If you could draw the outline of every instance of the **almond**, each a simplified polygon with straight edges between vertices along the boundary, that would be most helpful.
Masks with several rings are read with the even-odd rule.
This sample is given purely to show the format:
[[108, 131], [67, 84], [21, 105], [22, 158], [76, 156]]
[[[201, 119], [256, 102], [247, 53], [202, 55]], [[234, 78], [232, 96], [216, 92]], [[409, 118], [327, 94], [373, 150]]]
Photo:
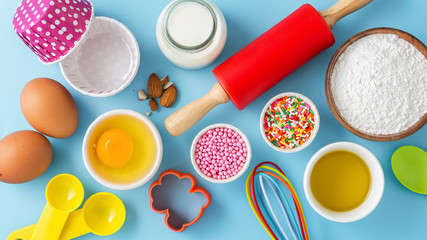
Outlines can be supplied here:
[[145, 100], [148, 99], [148, 96], [142, 89], [138, 91], [138, 97], [139, 101]]
[[156, 111], [158, 109], [158, 105], [156, 101], [152, 98], [150, 98], [149, 102], [149, 106], [152, 112], [153, 110], [153, 112]]
[[147, 89], [148, 93], [151, 98], [157, 98], [161, 96], [163, 90], [162, 85], [158, 76], [154, 73], [150, 75], [148, 82]]
[[173, 82], [169, 82], [164, 85], [163, 86], [163, 90], [165, 90], [169, 88], [169, 87], [173, 85]]
[[167, 88], [161, 97], [160, 101], [160, 105], [164, 107], [169, 107], [173, 105], [177, 97], [177, 88], [173, 85], [168, 88]]
[[164, 85], [169, 82], [169, 80], [168, 75], [164, 77], [160, 80], [160, 81], [162, 85]]

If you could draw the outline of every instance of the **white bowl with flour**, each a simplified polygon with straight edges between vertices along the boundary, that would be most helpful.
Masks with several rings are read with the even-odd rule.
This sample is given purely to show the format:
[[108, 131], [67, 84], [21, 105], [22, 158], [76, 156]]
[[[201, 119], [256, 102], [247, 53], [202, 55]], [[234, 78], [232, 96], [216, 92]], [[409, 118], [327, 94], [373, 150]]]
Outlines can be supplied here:
[[400, 30], [387, 28], [378, 28], [365, 31], [356, 35], [351, 38], [339, 48], [332, 59], [327, 72], [326, 81], [326, 94], [330, 108], [337, 119], [343, 126], [353, 133], [364, 138], [377, 141], [391, 141], [403, 138], [410, 135], [422, 127], [427, 121], [427, 49], [420, 41], [411, 35]]

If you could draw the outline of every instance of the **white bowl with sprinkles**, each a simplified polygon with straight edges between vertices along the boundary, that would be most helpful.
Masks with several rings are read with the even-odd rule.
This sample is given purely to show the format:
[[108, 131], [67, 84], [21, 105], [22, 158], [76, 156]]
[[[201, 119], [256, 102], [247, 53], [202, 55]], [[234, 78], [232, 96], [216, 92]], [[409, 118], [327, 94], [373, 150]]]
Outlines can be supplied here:
[[192, 145], [190, 154], [192, 163], [194, 168], [199, 175], [210, 182], [219, 183], [226, 183], [231, 182], [242, 176], [249, 166], [251, 158], [251, 146], [249, 140], [242, 131], [232, 125], [219, 123], [211, 125], [200, 131], [194, 139]]
[[316, 136], [319, 128], [320, 120], [319, 112], [313, 102], [308, 98], [301, 94], [293, 92], [287, 92], [285, 93], [281, 93], [270, 99], [261, 112], [260, 121], [260, 126], [261, 134], [268, 145], [279, 152], [291, 153], [300, 151], [309, 146]]

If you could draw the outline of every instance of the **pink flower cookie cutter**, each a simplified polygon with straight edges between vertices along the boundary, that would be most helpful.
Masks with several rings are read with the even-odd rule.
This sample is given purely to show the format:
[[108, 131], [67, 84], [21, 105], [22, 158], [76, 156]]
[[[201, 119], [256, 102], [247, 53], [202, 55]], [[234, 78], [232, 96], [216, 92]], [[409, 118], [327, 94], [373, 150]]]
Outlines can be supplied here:
[[[149, 189], [150, 205], [153, 211], [160, 213], [166, 213], [165, 218], [165, 224], [172, 230], [176, 232], [181, 232], [185, 230], [189, 226], [193, 224], [198, 221], [203, 214], [204, 210], [209, 206], [211, 202], [211, 198], [209, 193], [203, 188], [197, 186], [197, 182], [194, 176], [188, 173], [181, 173], [175, 170], [167, 170], [162, 173], [157, 181], [153, 182]], [[174, 213], [175, 212], [172, 206], [159, 206], [163, 204], [157, 202], [162, 199], [159, 194], [155, 191], [170, 180], [165, 181], [166, 177], [171, 175], [176, 177], [180, 181], [187, 179], [191, 181], [191, 186], [187, 193], [194, 194], [201, 193], [206, 199], [206, 203], [201, 206], [197, 216], [191, 220], [187, 221], [179, 220], [178, 226], [174, 223], [176, 219], [172, 218], [177, 218]]]
[[38, 57], [41, 62], [45, 64], [53, 64], [60, 61], [74, 50], [79, 45], [80, 41], [88, 31], [92, 20], [94, 16], [94, 10], [92, 4], [89, 0], [23, 0], [17, 10], [13, 20], [13, 27], [15, 31], [21, 39]]

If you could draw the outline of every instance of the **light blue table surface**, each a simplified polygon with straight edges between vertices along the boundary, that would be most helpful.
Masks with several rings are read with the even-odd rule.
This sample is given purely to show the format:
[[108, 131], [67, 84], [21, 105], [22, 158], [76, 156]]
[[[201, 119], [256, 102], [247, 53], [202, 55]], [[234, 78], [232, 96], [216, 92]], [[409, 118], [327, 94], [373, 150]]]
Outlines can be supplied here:
[[[107, 16], [121, 21], [133, 32], [138, 41], [141, 51], [141, 65], [138, 74], [130, 86], [117, 95], [105, 98], [95, 98], [82, 95], [71, 87], [62, 76], [58, 65], [45, 66], [38, 62], [35, 56], [21, 41], [12, 29], [12, 19], [19, 2], [15, 0], [0, 0], [0, 138], [14, 131], [33, 128], [25, 121], [20, 109], [19, 100], [21, 89], [30, 80], [37, 77], [49, 77], [57, 80], [67, 88], [75, 99], [80, 114], [78, 131], [67, 139], [49, 139], [53, 145], [54, 153], [51, 167], [39, 178], [26, 184], [12, 185], [0, 183], [0, 239], [6, 239], [7, 235], [14, 230], [35, 223], [38, 219], [45, 204], [44, 190], [47, 183], [55, 175], [66, 172], [76, 175], [85, 186], [86, 198], [96, 192], [107, 191], [118, 195], [127, 207], [127, 219], [122, 229], [112, 236], [100, 237], [90, 234], [79, 239], [116, 239], [120, 240], [163, 239], [269, 239], [267, 235], [252, 212], [245, 196], [244, 183], [248, 172], [235, 182], [221, 185], [208, 182], [197, 175], [191, 164], [189, 152], [192, 140], [201, 129], [213, 123], [228, 123], [240, 128], [247, 136], [252, 144], [253, 154], [250, 170], [259, 162], [267, 160], [277, 163], [285, 172], [293, 183], [300, 197], [306, 215], [309, 233], [312, 239], [338, 240], [347, 239], [427, 239], [427, 197], [410, 191], [401, 185], [393, 174], [390, 163], [392, 153], [402, 145], [415, 145], [427, 151], [427, 126], [405, 139], [392, 142], [373, 142], [357, 137], [342, 127], [334, 117], [327, 104], [324, 88], [324, 78], [330, 59], [341, 44], [355, 34], [372, 27], [392, 27], [401, 29], [414, 35], [422, 41], [427, 42], [427, 2], [422, 0], [375, 0], [365, 8], [339, 21], [333, 30], [336, 40], [335, 45], [322, 53], [260, 97], [240, 113], [233, 104], [229, 103], [215, 108], [201, 121], [180, 137], [171, 137], [162, 124], [164, 119], [184, 105], [204, 95], [216, 81], [211, 70], [304, 3], [296, 0], [212, 0], [222, 11], [227, 21], [228, 37], [224, 50], [213, 64], [200, 70], [184, 70], [173, 65], [164, 57], [157, 45], [155, 37], [155, 26], [158, 16], [169, 0], [93, 0], [97, 16]], [[148, 103], [137, 101], [137, 89], [146, 88], [148, 76], [155, 71], [160, 76], [168, 74], [178, 88], [179, 96], [174, 106], [169, 109], [163, 108], [149, 117], [158, 128], [163, 140], [164, 152], [163, 162], [156, 176], [147, 184], [134, 190], [116, 191], [103, 187], [91, 177], [84, 166], [81, 154], [81, 146], [84, 133], [91, 122], [99, 115], [110, 110], [125, 108], [144, 113], [149, 111]], [[383, 167], [385, 178], [385, 191], [380, 204], [370, 215], [359, 221], [351, 223], [336, 223], [325, 219], [315, 212], [308, 203], [304, 194], [302, 184], [304, 169], [311, 156], [323, 146], [338, 141], [348, 141], [360, 144], [374, 153]], [[259, 131], [259, 115], [265, 103], [276, 94], [287, 91], [299, 92], [309, 97], [316, 104], [321, 116], [321, 125], [317, 137], [309, 147], [298, 153], [285, 154], [274, 151], [265, 143]], [[181, 233], [172, 232], [163, 224], [164, 215], [153, 212], [149, 206], [148, 187], [165, 169], [173, 169], [194, 174], [200, 185], [208, 190], [212, 197], [212, 203], [198, 222]], [[310, 1], [318, 9], [327, 9], [335, 0]]]

